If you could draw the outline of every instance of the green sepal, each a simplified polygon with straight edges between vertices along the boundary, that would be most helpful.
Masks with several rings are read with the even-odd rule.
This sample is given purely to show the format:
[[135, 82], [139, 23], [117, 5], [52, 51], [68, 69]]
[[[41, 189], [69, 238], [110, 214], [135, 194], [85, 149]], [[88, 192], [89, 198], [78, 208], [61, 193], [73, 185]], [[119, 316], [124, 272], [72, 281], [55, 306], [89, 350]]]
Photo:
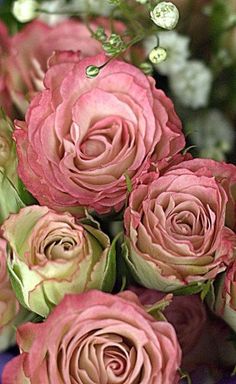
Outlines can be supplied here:
[[186, 379], [187, 383], [185, 384], [192, 384], [192, 382], [191, 378], [188, 373], [189, 372], [184, 371], [180, 368], [179, 368], [180, 380], [185, 379]]
[[173, 294], [177, 296], [186, 295], [191, 295], [196, 294], [201, 292], [203, 288], [203, 284], [202, 282], [199, 282], [195, 283], [191, 283], [184, 287], [179, 288], [173, 291]]
[[206, 282], [202, 284], [202, 290], [200, 294], [200, 297], [203, 302], [210, 291], [211, 290], [213, 289], [213, 281], [211, 280], [210, 280], [206, 281]]
[[[11, 284], [17, 299], [22, 306], [27, 309], [29, 309], [26, 304], [24, 299], [23, 286], [19, 277], [17, 273], [18, 272], [20, 275], [20, 271], [18, 267], [19, 266], [15, 266], [14, 270], [10, 264], [10, 262], [8, 259], [7, 263], [7, 266]], [[15, 268], [19, 270], [18, 271], [16, 272]]]
[[102, 286], [102, 290], [106, 292], [111, 292], [114, 286], [116, 279], [116, 246], [117, 242], [121, 236], [122, 232], [118, 234], [117, 234], [115, 238], [113, 240], [108, 253], [105, 267], [103, 276]]
[[20, 197], [19, 194], [17, 190], [11, 181], [8, 177], [5, 172], [0, 169], [0, 226], [6, 218], [12, 213], [16, 213], [22, 208], [26, 206]]
[[163, 313], [164, 310], [170, 305], [172, 298], [172, 294], [168, 294], [160, 300], [155, 303], [151, 306], [150, 306], [146, 309], [149, 314], [153, 316], [156, 320], [163, 321], [167, 321]]

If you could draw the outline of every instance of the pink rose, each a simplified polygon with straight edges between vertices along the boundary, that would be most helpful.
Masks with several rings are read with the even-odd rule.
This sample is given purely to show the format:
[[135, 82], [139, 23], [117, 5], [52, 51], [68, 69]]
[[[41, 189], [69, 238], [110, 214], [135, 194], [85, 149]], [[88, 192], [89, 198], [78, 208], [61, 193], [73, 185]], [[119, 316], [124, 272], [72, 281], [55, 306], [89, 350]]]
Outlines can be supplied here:
[[153, 79], [147, 77], [135, 66], [121, 61], [113, 60], [103, 68], [98, 76], [92, 79], [86, 76], [86, 68], [90, 65], [102, 66], [107, 59], [103, 54], [93, 57], [79, 60], [77, 54], [66, 52], [54, 55], [50, 61], [51, 65], [45, 77], [45, 89], [32, 100], [24, 122], [17, 122], [15, 135], [19, 160], [19, 173], [26, 186], [40, 203], [58, 209], [68, 209], [72, 207], [85, 206], [102, 214], [110, 212], [113, 208], [117, 212], [123, 207], [127, 194], [126, 175], [131, 179], [133, 186], [137, 184], [141, 176], [146, 173], [152, 159], [156, 164], [166, 157], [172, 156], [183, 148], [185, 142], [180, 123], [171, 102], [162, 91], [155, 88]]
[[59, 306], [55, 309], [45, 322], [40, 324], [25, 324], [18, 329], [18, 341], [22, 354], [7, 364], [3, 374], [3, 384], [12, 383], [16, 384], [29, 383], [66, 383], [82, 383], [99, 384], [103, 383], [132, 384], [140, 383], [145, 384], [176, 384], [179, 379], [178, 369], [180, 364], [181, 352], [174, 329], [169, 323], [156, 321], [144, 311], [137, 298], [134, 294], [128, 291], [116, 296], [93, 290], [83, 294], [66, 296]]
[[[35, 92], [44, 88], [43, 83], [44, 74], [47, 69], [47, 61], [54, 51], [59, 50], [66, 50], [81, 51], [81, 56], [84, 57], [94, 55], [102, 51], [101, 45], [98, 41], [91, 37], [91, 34], [85, 24], [80, 21], [68, 20], [60, 23], [52, 27], [38, 20], [36, 20], [25, 26], [20, 32], [14, 35], [11, 40], [11, 49], [8, 61], [8, 87], [12, 97], [18, 108], [24, 113], [28, 105], [28, 100], [31, 99]], [[92, 24], [92, 29], [96, 30], [97, 26]]]
[[228, 197], [226, 189], [228, 183], [226, 174], [225, 178], [215, 177], [209, 166], [208, 168], [200, 158], [181, 163], [171, 168], [161, 176], [149, 184], [143, 184], [134, 189], [130, 196], [129, 206], [125, 213], [125, 222], [127, 247], [126, 258], [128, 263], [140, 282], [146, 287], [169, 291], [188, 284], [215, 278], [217, 274], [223, 270], [233, 256], [230, 237], [233, 232], [225, 226], [225, 220]]
[[6, 249], [6, 241], [0, 238], [0, 351], [4, 350], [11, 345], [14, 340], [14, 330], [13, 323], [19, 310], [19, 305], [17, 301], [9, 280], [7, 269], [6, 256], [7, 258]]

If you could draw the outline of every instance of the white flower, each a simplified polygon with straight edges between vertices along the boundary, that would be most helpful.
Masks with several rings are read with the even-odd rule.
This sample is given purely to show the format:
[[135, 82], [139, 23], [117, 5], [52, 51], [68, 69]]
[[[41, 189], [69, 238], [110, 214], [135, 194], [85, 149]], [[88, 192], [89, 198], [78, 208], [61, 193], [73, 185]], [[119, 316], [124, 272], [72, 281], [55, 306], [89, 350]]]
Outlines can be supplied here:
[[108, 3], [108, 1], [100, 0], [73, 0], [72, 3], [71, 3], [75, 10], [79, 12], [92, 13], [99, 15], [105, 16], [109, 16], [114, 6]]
[[37, 11], [39, 7], [39, 3], [37, 1], [31, 0], [17, 0], [19, 1], [14, 1], [12, 9], [13, 14], [17, 20], [23, 23], [32, 20], [38, 16], [38, 12]]
[[[70, 4], [66, 4], [65, 0], [48, 0], [50, 1], [45, 1], [41, 3], [41, 8], [51, 13], [52, 14], [42, 13], [40, 14], [39, 19], [40, 19], [49, 25], [54, 25], [68, 18], [68, 14], [67, 13], [72, 10], [73, 11], [69, 5]], [[58, 10], [61, 13], [65, 12], [65, 14], [57, 14]], [[52, 13], [55, 12], [54, 14]]]
[[[190, 39], [186, 36], [181, 35], [174, 31], [168, 31], [166, 32], [159, 32], [158, 36], [161, 47], [165, 48], [167, 55], [165, 62], [156, 66], [156, 68], [161, 74], [166, 75], [173, 73], [178, 70], [185, 65], [186, 61], [190, 55], [189, 46]], [[144, 45], [145, 53], [148, 55], [153, 48], [157, 43], [157, 38], [153, 35], [144, 40]]]
[[174, 29], [178, 22], [179, 18], [179, 13], [178, 9], [173, 3], [164, 1], [156, 5], [156, 6], [150, 13], [151, 18], [154, 23], [160, 27], [165, 29], [170, 30]]
[[212, 82], [212, 74], [210, 70], [203, 62], [195, 60], [186, 61], [185, 65], [181, 67], [178, 71], [174, 72], [170, 77], [170, 86], [173, 92], [178, 99], [181, 104], [196, 109], [200, 107], [204, 107], [207, 105]]
[[153, 48], [149, 55], [149, 59], [153, 64], [157, 64], [162, 62], [166, 60], [167, 54], [165, 49], [161, 47], [156, 47], [154, 48]]
[[200, 152], [200, 156], [203, 157], [212, 158], [216, 160], [221, 161], [225, 160], [224, 154], [228, 152], [233, 148], [234, 140], [234, 128], [231, 123], [220, 110], [215, 109], [211, 109], [204, 112], [202, 111], [198, 113], [187, 122], [186, 126], [192, 140], [193, 144], [195, 144]]

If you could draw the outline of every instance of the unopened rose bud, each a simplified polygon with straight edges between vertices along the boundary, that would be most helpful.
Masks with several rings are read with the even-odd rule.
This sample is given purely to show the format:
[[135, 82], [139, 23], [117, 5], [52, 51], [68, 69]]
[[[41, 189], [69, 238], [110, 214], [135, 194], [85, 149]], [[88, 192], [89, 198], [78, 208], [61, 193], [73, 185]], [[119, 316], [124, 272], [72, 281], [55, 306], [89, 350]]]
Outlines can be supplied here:
[[161, 47], [156, 47], [150, 52], [149, 56], [149, 60], [154, 64], [158, 64], [164, 61], [167, 57], [167, 53], [165, 49]]
[[16, 0], [18, 1], [14, 1], [12, 9], [13, 14], [17, 20], [23, 23], [32, 20], [38, 16], [39, 4], [37, 1], [31, 0]]
[[172, 3], [163, 1], [164, 2], [159, 3], [150, 13], [152, 21], [157, 25], [162, 28], [169, 30], [170, 30], [174, 29], [178, 22], [179, 18], [179, 12], [177, 7]]

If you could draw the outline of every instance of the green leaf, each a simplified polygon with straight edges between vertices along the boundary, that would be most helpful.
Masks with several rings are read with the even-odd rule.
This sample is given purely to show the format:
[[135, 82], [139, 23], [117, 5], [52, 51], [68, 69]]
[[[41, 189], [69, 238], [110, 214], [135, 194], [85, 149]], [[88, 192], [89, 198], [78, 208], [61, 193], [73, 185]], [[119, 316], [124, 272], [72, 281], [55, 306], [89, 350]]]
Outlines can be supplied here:
[[38, 204], [37, 200], [32, 196], [26, 188], [23, 183], [20, 179], [18, 179], [18, 183], [17, 188], [18, 194], [20, 198], [25, 205], [31, 205]]
[[118, 240], [122, 234], [122, 232], [118, 234], [117, 235], [113, 240], [108, 254], [104, 271], [104, 276], [102, 284], [102, 290], [107, 292], [111, 292], [114, 286], [116, 278], [116, 244]]
[[21, 199], [16, 188], [15, 187], [8, 177], [6, 176], [5, 172], [0, 169], [0, 224], [2, 224], [5, 219], [12, 213], [17, 213], [21, 208], [26, 207], [24, 203]]

